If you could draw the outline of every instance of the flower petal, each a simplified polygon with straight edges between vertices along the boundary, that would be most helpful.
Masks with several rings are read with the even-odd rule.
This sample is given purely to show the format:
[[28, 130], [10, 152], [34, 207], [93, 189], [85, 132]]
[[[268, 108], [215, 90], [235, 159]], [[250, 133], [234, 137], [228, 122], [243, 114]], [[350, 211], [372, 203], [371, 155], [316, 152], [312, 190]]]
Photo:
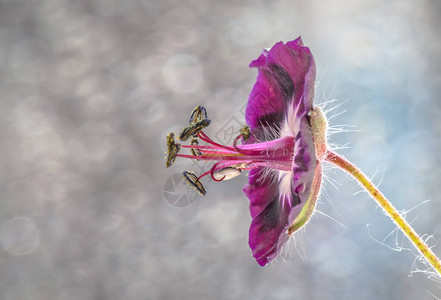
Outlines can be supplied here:
[[296, 207], [300, 200], [296, 194], [291, 193], [291, 188], [289, 183], [288, 189], [290, 192], [286, 194], [287, 187], [281, 188], [281, 181], [285, 181], [283, 176], [277, 180], [274, 178], [276, 173], [268, 173], [262, 166], [261, 168], [250, 170], [249, 183], [244, 189], [244, 191], [250, 200], [250, 212], [252, 217], [252, 221], [249, 232], [249, 245], [252, 250], [253, 255], [258, 263], [263, 266], [276, 257], [284, 244], [288, 239], [287, 228], [289, 224], [289, 218], [291, 210]]
[[260, 214], [276, 196], [278, 193], [278, 189], [272, 177], [272, 176], [265, 175], [265, 167], [260, 167], [251, 170], [249, 174], [249, 182], [243, 190], [249, 199], [250, 203], [249, 210], [250, 208], [251, 217], [253, 218]]
[[[274, 179], [276, 173], [272, 173], [264, 168], [253, 169], [250, 173], [249, 184], [243, 189], [250, 201], [250, 211], [252, 218], [249, 234], [249, 244], [258, 263], [263, 266], [276, 257], [281, 248], [288, 238], [287, 228], [291, 224], [302, 226], [310, 217], [311, 213], [306, 214], [301, 210], [315, 207], [315, 199], [310, 199], [313, 191], [320, 189], [321, 175], [321, 171], [316, 172], [317, 160], [309, 118], [309, 113], [313, 108], [314, 86], [316, 72], [315, 63], [309, 48], [304, 46], [300, 37], [295, 40], [286, 43], [280, 42], [275, 44], [270, 50], [266, 50], [255, 60], [249, 66], [258, 68], [258, 74], [256, 82], [250, 94], [246, 111], [246, 122], [250, 126], [252, 137], [247, 143], [263, 140], [268, 133], [278, 132], [282, 136], [295, 136], [293, 164], [292, 171], [282, 171], [287, 173], [279, 173], [279, 180]], [[309, 199], [313, 203], [306, 205]], [[316, 175], [320, 177], [314, 181]]]
[[285, 105], [284, 99], [272, 74], [269, 70], [263, 68], [259, 68], [256, 82], [250, 94], [246, 110], [246, 122], [252, 131], [255, 127], [266, 126], [270, 124], [278, 124], [283, 120]]
[[[249, 245], [252, 250], [253, 255], [258, 263], [263, 266], [277, 255], [277, 246], [280, 235], [288, 221], [286, 211], [283, 215], [285, 220], [281, 220], [280, 215], [279, 196], [277, 187], [273, 181], [275, 181], [270, 174], [265, 174], [265, 167], [259, 167], [250, 171], [249, 178], [249, 184], [243, 189], [250, 201], [250, 210], [252, 221], [249, 232]], [[282, 221], [284, 224], [278, 224]]]
[[269, 50], [264, 50], [257, 60], [251, 62], [250, 67], [258, 67], [258, 74], [256, 82], [250, 94], [246, 111], [246, 121], [251, 129], [261, 126], [279, 126], [285, 117], [285, 113], [288, 104], [293, 105], [298, 116], [307, 113], [312, 107], [314, 88], [315, 72], [315, 65], [314, 60], [309, 48], [304, 47], [300, 37], [295, 40], [285, 44], [282, 42], [277, 43]]
[[271, 201], [260, 214], [253, 218], [249, 232], [249, 245], [252, 250], [253, 255], [256, 260], [261, 266], [265, 265], [277, 256], [289, 237], [287, 232], [288, 220], [289, 214], [290, 216], [291, 207], [288, 203], [294, 202], [291, 196], [295, 196], [294, 194], [281, 196], [277, 193]]
[[314, 59], [309, 48], [304, 46], [300, 37], [285, 44], [281, 42], [275, 44], [268, 53], [266, 61], [269, 68], [273, 73], [276, 80], [285, 97], [286, 101], [292, 101], [293, 107], [299, 107], [297, 111], [299, 115], [312, 109], [315, 76], [316, 70]]

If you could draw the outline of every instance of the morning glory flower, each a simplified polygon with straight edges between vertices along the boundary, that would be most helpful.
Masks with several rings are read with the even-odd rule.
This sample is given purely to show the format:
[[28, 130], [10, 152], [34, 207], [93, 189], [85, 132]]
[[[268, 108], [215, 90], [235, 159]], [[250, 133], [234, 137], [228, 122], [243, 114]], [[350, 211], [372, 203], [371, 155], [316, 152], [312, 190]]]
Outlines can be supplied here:
[[[325, 151], [318, 151], [324, 144], [324, 130], [313, 129], [312, 123], [327, 124], [319, 109], [313, 107], [314, 87], [316, 70], [314, 60], [309, 48], [305, 47], [300, 37], [288, 43], [279, 42], [270, 49], [265, 51], [249, 65], [258, 69], [258, 77], [249, 97], [245, 116], [247, 125], [230, 146], [217, 144], [202, 131], [210, 124], [205, 108], [198, 106], [192, 112], [188, 126], [184, 128], [178, 138], [185, 141], [192, 137], [191, 145], [180, 145], [175, 142], [173, 132], [167, 136], [168, 155], [166, 164], [170, 166], [177, 157], [201, 160], [216, 160], [211, 169], [198, 176], [188, 171], [184, 172], [184, 179], [201, 194], [205, 195], [206, 191], [201, 182], [202, 177], [209, 175], [216, 181], [232, 179], [245, 170], [249, 170], [249, 184], [243, 189], [249, 200], [252, 220], [249, 233], [249, 244], [256, 261], [263, 266], [275, 258], [290, 235], [306, 223], [312, 214], [314, 209], [321, 182], [321, 172], [320, 161]], [[191, 155], [177, 154], [181, 148], [191, 148]], [[198, 145], [201, 139], [206, 145]]]
[[[248, 171], [248, 184], [243, 189], [250, 202], [250, 212], [252, 220], [249, 232], [249, 245], [257, 262], [262, 266], [273, 260], [280, 252], [290, 235], [306, 224], [314, 212], [322, 181], [322, 172], [321, 163], [326, 160], [347, 172], [357, 180], [383, 209], [435, 270], [437, 275], [441, 278], [441, 263], [434, 253], [401, 215], [384, 196], [358, 168], [343, 157], [327, 148], [326, 139], [327, 122], [321, 110], [313, 105], [316, 70], [314, 60], [309, 48], [305, 47], [300, 37], [288, 43], [278, 42], [270, 49], [263, 52], [250, 66], [258, 69], [257, 79], [249, 96], [245, 117], [247, 125], [242, 128], [232, 145], [222, 145], [212, 140], [203, 130], [211, 124], [205, 107], [197, 106], [192, 112], [188, 124], [176, 138], [182, 141], [190, 140], [190, 145], [182, 145], [176, 142], [174, 132], [167, 135], [167, 147], [166, 166], [170, 167], [177, 157], [215, 162], [211, 168], [198, 176], [189, 170], [183, 173], [184, 178], [200, 195], [205, 195], [206, 191], [201, 181], [202, 177], [209, 176], [216, 181], [228, 180], [240, 175], [244, 171]], [[190, 154], [180, 154], [180, 150], [188, 148]]]

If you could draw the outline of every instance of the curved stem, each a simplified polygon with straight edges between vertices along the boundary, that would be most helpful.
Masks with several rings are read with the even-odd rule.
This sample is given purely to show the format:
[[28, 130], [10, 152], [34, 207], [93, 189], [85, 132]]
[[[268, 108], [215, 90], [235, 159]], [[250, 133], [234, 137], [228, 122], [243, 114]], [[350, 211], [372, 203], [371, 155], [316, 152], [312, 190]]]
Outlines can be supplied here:
[[351, 175], [362, 185], [384, 210], [386, 213], [395, 223], [409, 239], [417, 249], [433, 267], [440, 276], [441, 274], [441, 265], [440, 261], [432, 251], [420, 237], [410, 225], [384, 196], [372, 183], [364, 174], [351, 163], [341, 156], [328, 150], [326, 150], [325, 160], [331, 162], [347, 172]]

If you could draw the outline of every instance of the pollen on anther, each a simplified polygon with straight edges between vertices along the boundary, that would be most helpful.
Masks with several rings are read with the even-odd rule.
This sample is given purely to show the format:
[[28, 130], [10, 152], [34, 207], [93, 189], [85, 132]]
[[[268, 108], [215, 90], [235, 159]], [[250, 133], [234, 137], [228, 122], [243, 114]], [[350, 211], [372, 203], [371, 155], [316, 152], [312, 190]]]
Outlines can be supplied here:
[[167, 156], [165, 157], [166, 161], [166, 166], [167, 168], [171, 166], [174, 162], [176, 158], [176, 156], [180, 150], [181, 146], [180, 144], [175, 143], [174, 138], [174, 133], [172, 132], [168, 134], [166, 138], [167, 148], [167, 153], [166, 151]]
[[192, 187], [195, 191], [199, 193], [200, 195], [205, 196], [206, 192], [206, 191], [202, 184], [194, 173], [190, 171], [184, 171], [183, 173], [183, 177], [187, 184]]

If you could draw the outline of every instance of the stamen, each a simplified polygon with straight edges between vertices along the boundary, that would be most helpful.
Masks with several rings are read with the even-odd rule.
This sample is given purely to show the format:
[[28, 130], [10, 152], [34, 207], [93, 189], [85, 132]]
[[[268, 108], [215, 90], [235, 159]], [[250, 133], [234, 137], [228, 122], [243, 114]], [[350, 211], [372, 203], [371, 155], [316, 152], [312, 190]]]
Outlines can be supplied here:
[[253, 154], [253, 151], [249, 151], [242, 149], [237, 146], [237, 143], [242, 136], [241, 134], [237, 136], [233, 142], [233, 147], [236, 152], [247, 155]]
[[216, 173], [216, 168], [220, 165], [225, 163], [222, 161], [218, 161], [220, 162], [215, 163], [210, 170], [210, 175], [213, 180], [219, 182], [219, 181], [223, 181], [226, 176], [223, 176], [223, 177], [219, 179], [214, 176], [215, 171]]
[[172, 132], [168, 134], [166, 138], [167, 148], [166, 166], [167, 168], [169, 167], [173, 164], [180, 150], [181, 146], [180, 144], [175, 143], [174, 138], [174, 133]]
[[241, 169], [242, 170], [247, 169], [248, 165], [250, 165], [246, 162], [244, 162], [240, 163], [234, 164], [229, 167], [232, 167], [237, 169]]
[[[167, 134], [167, 143], [168, 155], [166, 163], [167, 167], [171, 166], [177, 157], [208, 161], [215, 161], [214, 165], [207, 171], [198, 177], [192, 171], [184, 171], [183, 176], [188, 185], [201, 195], [205, 195], [206, 191], [201, 182], [202, 178], [208, 175], [215, 181], [230, 180], [240, 175], [243, 170], [249, 170], [258, 167], [266, 167], [284, 171], [288, 171], [292, 169], [292, 160], [294, 148], [294, 137], [289, 136], [265, 142], [247, 144], [243, 142], [251, 137], [250, 127], [245, 126], [240, 129], [240, 133], [234, 140], [232, 146], [225, 146], [214, 141], [206, 135], [203, 129], [212, 123], [207, 117], [207, 113], [204, 107], [198, 106], [193, 109], [190, 118], [189, 123], [178, 136], [180, 140], [185, 141], [191, 138], [190, 145], [184, 145], [182, 146], [174, 142], [174, 133]], [[190, 154], [178, 154], [181, 147], [190, 149]], [[205, 145], [199, 145], [199, 139], [206, 143]], [[237, 145], [240, 140], [241, 145]]]
[[[196, 156], [200, 156], [202, 155], [201, 151], [196, 148], [191, 148], [190, 150], [193, 155]], [[196, 138], [192, 138], [191, 143], [192, 146], [198, 146], [199, 144], [198, 139]]]
[[190, 171], [184, 171], [183, 174], [183, 176], [186, 182], [197, 192], [201, 195], [204, 196], [206, 193], [206, 191], [202, 184], [194, 173]]
[[[237, 173], [236, 171], [232, 172], [229, 173], [231, 173], [229, 178], [223, 178], [227, 175], [226, 173], [222, 174], [223, 173], [222, 169], [233, 168], [239, 170], [239, 171], [246, 170], [250, 169], [250, 164], [247, 162], [234, 163], [226, 161], [220, 161], [216, 163], [210, 168], [210, 169], [198, 177], [198, 180], [210, 174], [213, 180], [218, 181], [228, 180], [240, 175], [240, 173], [235, 176], [232, 176], [234, 172]], [[219, 174], [223, 176], [222, 178], [219, 178], [219, 176], [216, 176], [217, 172], [218, 172], [221, 171]], [[223, 165], [223, 167], [218, 170], [216, 170], [219, 165]]]
[[204, 141], [219, 148], [222, 148], [232, 152], [235, 152], [234, 148], [225, 146], [217, 143], [212, 140], [202, 131], [198, 133], [198, 137], [202, 139]]
[[198, 134], [200, 132], [205, 128], [211, 124], [211, 121], [208, 119], [202, 119], [202, 120], [192, 123], [183, 129], [181, 133], [178, 138], [182, 141], [186, 141], [190, 136], [196, 137]]
[[189, 124], [197, 123], [203, 119], [207, 119], [208, 118], [206, 109], [203, 106], [199, 105], [193, 109], [193, 110], [190, 117]]
[[[251, 157], [238, 154], [211, 154], [205, 155], [205, 152], [204, 154], [197, 158], [193, 155], [179, 154], [176, 155], [177, 157], [193, 159], [210, 160], [223, 160], [225, 159], [231, 161], [241, 161], [255, 159], [263, 159], [266, 157], [262, 156]], [[284, 157], [271, 157], [271, 161], [275, 161], [275, 160], [283, 158]]]
[[250, 138], [251, 133], [250, 135], [250, 129], [248, 125], [244, 125], [240, 130], [240, 134], [245, 142], [246, 141]]
[[218, 179], [221, 178], [223, 178], [220, 180], [229, 180], [234, 178], [240, 175], [242, 170], [234, 167], [229, 166], [231, 167], [226, 167], [218, 170], [213, 173], [214, 177]]

